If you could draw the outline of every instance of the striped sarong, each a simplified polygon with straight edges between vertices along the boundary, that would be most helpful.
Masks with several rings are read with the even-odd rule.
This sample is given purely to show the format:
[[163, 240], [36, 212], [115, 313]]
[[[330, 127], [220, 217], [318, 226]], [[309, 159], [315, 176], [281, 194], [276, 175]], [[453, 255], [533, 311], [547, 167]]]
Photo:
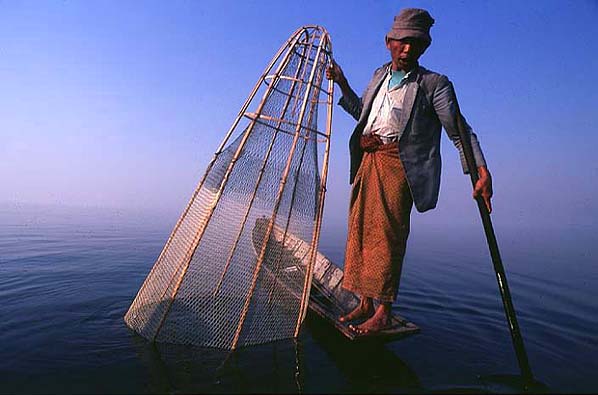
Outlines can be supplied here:
[[413, 201], [399, 155], [397, 142], [382, 145], [373, 143], [363, 136], [361, 144], [365, 151], [363, 158], [352, 187], [349, 213], [348, 236], [345, 254], [344, 276], [342, 287], [356, 294], [373, 298], [383, 302], [394, 302], [398, 291], [403, 259], [410, 227], [410, 215]]

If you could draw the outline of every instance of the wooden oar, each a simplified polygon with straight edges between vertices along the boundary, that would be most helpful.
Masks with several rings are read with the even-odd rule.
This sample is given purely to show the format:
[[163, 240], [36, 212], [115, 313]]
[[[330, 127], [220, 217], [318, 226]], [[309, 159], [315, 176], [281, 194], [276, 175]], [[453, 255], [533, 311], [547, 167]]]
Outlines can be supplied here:
[[[495, 272], [504, 308], [519, 366], [524, 382], [531, 384], [535, 382], [532, 373], [517, 320], [508, 285], [506, 276], [500, 255], [497, 242], [488, 209], [482, 197], [478, 196], [476, 199], [483, 225]], [[458, 129], [472, 184], [474, 188], [479, 178], [470, 139], [470, 134], [466, 131], [462, 117], [457, 102], [455, 102], [457, 114], [457, 119]]]

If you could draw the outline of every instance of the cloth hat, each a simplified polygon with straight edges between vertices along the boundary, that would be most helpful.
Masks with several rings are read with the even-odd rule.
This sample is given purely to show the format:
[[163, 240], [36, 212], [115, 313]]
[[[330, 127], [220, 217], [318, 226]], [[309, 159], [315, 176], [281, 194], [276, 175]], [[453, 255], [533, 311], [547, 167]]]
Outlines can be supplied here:
[[421, 39], [429, 45], [432, 40], [429, 31], [435, 21], [426, 10], [414, 8], [406, 8], [401, 10], [399, 14], [394, 17], [394, 21], [392, 26], [386, 37], [390, 39], [394, 39], [398, 40], [406, 38], [414, 38]]

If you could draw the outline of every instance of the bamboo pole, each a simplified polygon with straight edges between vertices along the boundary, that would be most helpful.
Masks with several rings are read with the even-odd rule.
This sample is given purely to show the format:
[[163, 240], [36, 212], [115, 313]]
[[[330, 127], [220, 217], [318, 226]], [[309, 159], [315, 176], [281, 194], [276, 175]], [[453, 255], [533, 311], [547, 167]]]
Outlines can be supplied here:
[[[297, 337], [299, 332], [300, 327], [306, 315], [312, 279], [312, 272], [318, 249], [319, 236], [321, 227], [323, 212], [326, 190], [326, 183], [328, 171], [328, 164], [330, 145], [330, 140], [332, 121], [333, 102], [334, 84], [332, 80], [329, 80], [328, 85], [327, 113], [326, 132], [327, 136], [323, 162], [322, 167], [322, 175], [321, 180], [317, 219], [313, 234], [311, 246], [311, 256], [309, 260], [303, 293], [303, 298], [301, 302], [300, 312], [295, 331], [295, 337]], [[332, 51], [330, 39], [326, 32], [326, 42], [330, 48], [328, 54], [332, 63]]]
[[[263, 176], [265, 168], [269, 159], [270, 155], [278, 134], [282, 121], [292, 97], [292, 95], [287, 97], [280, 116], [280, 120], [275, 129], [275, 133], [267, 149], [267, 151], [262, 163], [256, 184], [253, 191], [248, 207], [241, 224], [240, 229], [236, 237], [224, 267], [222, 274], [213, 293], [213, 297], [217, 295], [219, 291], [229, 267], [246, 224], [250, 212]], [[293, 92], [298, 82], [303, 82], [294, 77], [292, 84], [291, 93]], [[295, 73], [297, 75], [301, 69], [302, 62], [300, 63]], [[275, 89], [274, 85], [278, 82], [274, 79], [272, 81], [272, 89]], [[257, 113], [256, 116], [256, 121], [260, 118], [261, 114]], [[280, 76], [281, 78], [285, 76]]]
[[[288, 229], [295, 201], [296, 192], [298, 184], [298, 176], [303, 163], [304, 155], [307, 145], [307, 138], [305, 138], [305, 143], [304, 143], [295, 175], [295, 182], [292, 193], [291, 200], [282, 239], [282, 245], [284, 246], [287, 236]], [[315, 33], [309, 41], [309, 47], [305, 46], [304, 48], [310, 48], [306, 51], [309, 53], [313, 50], [313, 44], [318, 37]], [[307, 125], [310, 125], [314, 115], [314, 106], [311, 104]], [[275, 264], [276, 268], [274, 273], [275, 277], [278, 275], [279, 271], [278, 269], [282, 256], [279, 256]], [[268, 295], [268, 303], [270, 303], [275, 287], [275, 281]], [[307, 130], [313, 130], [305, 126], [300, 129]], [[302, 69], [304, 76], [304, 71], [308, 68], [306, 67]], [[298, 123], [294, 125], [297, 128], [300, 124]], [[305, 62], [306, 66], [310, 63], [309, 62]], [[315, 144], [317, 144], [316, 140]]]
[[[287, 239], [288, 229], [291, 221], [292, 211], [294, 206], [300, 172], [301, 168], [303, 164], [305, 152], [307, 148], [308, 143], [306, 138], [304, 138], [305, 141], [301, 150], [300, 158], [295, 173], [295, 181], [292, 192], [290, 205], [285, 223], [285, 227], [283, 233], [282, 242], [283, 247]], [[274, 274], [276, 278], [279, 271], [280, 262], [283, 256], [279, 256], [275, 264], [275, 272]], [[315, 107], [311, 106], [308, 123], [308, 125], [313, 116], [314, 108]], [[270, 302], [275, 286], [273, 285], [269, 293], [268, 303]]]
[[[240, 319], [238, 323], [233, 342], [232, 349], [235, 349], [248, 311], [249, 306], [255, 287], [260, 270], [264, 259], [268, 241], [274, 225], [275, 220], [289, 173], [294, 153], [300, 133], [306, 106], [308, 101], [314, 75], [317, 68], [317, 63], [313, 63], [304, 98], [299, 115], [298, 124], [289, 155], [283, 174], [277, 195], [273, 212], [263, 242], [261, 251], [257, 261], [252, 280], [252, 284], [246, 299]], [[317, 50], [316, 60], [321, 52], [321, 44]]]

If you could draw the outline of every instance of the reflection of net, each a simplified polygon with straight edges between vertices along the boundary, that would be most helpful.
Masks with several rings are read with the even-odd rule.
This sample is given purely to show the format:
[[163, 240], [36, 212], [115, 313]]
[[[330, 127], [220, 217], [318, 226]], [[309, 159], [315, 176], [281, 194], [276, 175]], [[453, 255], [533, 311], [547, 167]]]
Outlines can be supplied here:
[[[279, 283], [285, 280], [273, 275], [288, 257], [278, 248], [267, 242], [275, 229], [306, 241], [310, 251], [306, 261], [308, 266], [317, 239], [323, 194], [318, 164], [318, 144], [328, 141], [328, 136], [318, 132], [317, 118], [320, 92], [327, 93], [327, 103], [330, 107], [332, 93], [320, 89], [325, 66], [330, 56], [330, 45], [327, 33], [320, 27], [307, 27], [298, 30], [286, 44], [286, 52], [271, 64], [278, 71], [261, 79], [261, 86], [265, 93], [255, 112], [241, 111], [248, 124], [242, 129], [236, 121], [231, 131], [242, 130], [235, 139], [215, 156], [197, 190], [125, 317], [126, 324], [145, 337], [159, 341], [227, 348], [260, 343], [294, 336], [301, 319], [308, 294], [310, 270], [306, 270], [297, 288], [292, 291]], [[253, 229], [260, 218], [265, 218], [262, 242], [254, 243]]]

